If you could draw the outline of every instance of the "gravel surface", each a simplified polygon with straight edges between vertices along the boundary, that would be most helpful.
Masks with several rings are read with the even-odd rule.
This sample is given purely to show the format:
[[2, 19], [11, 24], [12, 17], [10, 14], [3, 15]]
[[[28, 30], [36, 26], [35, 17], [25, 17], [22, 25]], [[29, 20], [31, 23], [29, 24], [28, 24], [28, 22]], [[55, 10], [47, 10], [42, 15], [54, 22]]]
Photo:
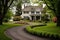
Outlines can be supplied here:
[[32, 35], [24, 31], [24, 28], [28, 26], [26, 25], [24, 26], [19, 26], [21, 27], [17, 26], [19, 27], [14, 27], [6, 30], [5, 33], [5, 35], [9, 37], [13, 40], [52, 40], [48, 38], [44, 38]]

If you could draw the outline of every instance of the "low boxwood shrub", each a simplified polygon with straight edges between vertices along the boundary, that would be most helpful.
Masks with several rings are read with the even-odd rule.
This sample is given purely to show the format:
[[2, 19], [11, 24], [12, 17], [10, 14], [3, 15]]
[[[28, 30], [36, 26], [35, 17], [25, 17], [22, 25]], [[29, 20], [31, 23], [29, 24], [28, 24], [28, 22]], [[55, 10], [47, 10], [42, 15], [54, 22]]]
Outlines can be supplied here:
[[46, 33], [45, 34], [44, 32], [43, 37], [46, 37]]
[[33, 34], [36, 35], [36, 32], [34, 30]]
[[50, 37], [50, 34], [47, 34], [46, 38], [47, 36], [47, 38]]
[[60, 39], [60, 36], [56, 34], [56, 39]]
[[40, 37], [42, 37], [43, 33], [42, 35], [42, 32], [38, 33], [39, 32], [34, 32], [34, 34]]
[[51, 33], [51, 38], [55, 38], [56, 37], [52, 34]]
[[29, 26], [24, 29], [28, 32], [32, 31], [31, 30], [31, 28]]
[[53, 34], [45, 32], [40, 32], [34, 31], [29, 25], [27, 28], [26, 26], [26, 31], [30, 33], [31, 34], [41, 37], [51, 38], [54, 39], [58, 39], [59, 40], [60, 38], [60, 36], [57, 34]]
[[44, 22], [43, 24], [35, 25], [31, 26], [31, 28], [38, 27], [46, 26], [46, 24]]

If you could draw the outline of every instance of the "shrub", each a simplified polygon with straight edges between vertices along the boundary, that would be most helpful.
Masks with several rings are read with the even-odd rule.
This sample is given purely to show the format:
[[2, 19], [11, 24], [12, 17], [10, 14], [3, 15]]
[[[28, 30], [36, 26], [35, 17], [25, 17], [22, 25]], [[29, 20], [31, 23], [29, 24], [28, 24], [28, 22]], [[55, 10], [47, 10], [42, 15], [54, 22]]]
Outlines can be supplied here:
[[10, 10], [9, 9], [3, 20], [4, 22], [8, 22], [11, 18], [13, 15], [12, 11]]
[[48, 14], [44, 14], [43, 16], [42, 14], [42, 20], [46, 22], [50, 21], [50, 16]]
[[43, 24], [35, 25], [31, 26], [31, 28], [38, 27], [46, 26], [46, 23], [41, 23]]
[[20, 21], [21, 17], [19, 16], [14, 16], [13, 21]]
[[8, 22], [10, 20], [6, 18], [5, 17], [3, 21], [6, 22]]
[[52, 20], [52, 21], [56, 23], [57, 21], [57, 17], [53, 17]]
[[59, 37], [59, 35], [56, 35], [56, 39], [60, 38]]
[[13, 21], [20, 21], [20, 18], [14, 18]]
[[51, 34], [51, 38], [55, 38], [54, 34]]
[[38, 34], [35, 32], [37, 36], [42, 37], [42, 32], [38, 33]]
[[29, 26], [27, 28], [26, 26], [26, 31], [27, 31], [32, 34], [35, 35], [40, 36], [38, 37], [43, 37], [50, 38], [55, 40], [55, 39], [59, 40], [60, 39], [60, 35], [56, 34], [53, 34], [45, 32], [41, 32], [34, 30]]
[[34, 36], [35, 35], [38, 33], [34, 32]]
[[47, 37], [50, 37], [50, 34], [47, 34]]
[[23, 24], [27, 25], [29, 23], [22, 21], [16, 21], [15, 24]]
[[46, 37], [46, 33], [44, 33], [43, 36]]

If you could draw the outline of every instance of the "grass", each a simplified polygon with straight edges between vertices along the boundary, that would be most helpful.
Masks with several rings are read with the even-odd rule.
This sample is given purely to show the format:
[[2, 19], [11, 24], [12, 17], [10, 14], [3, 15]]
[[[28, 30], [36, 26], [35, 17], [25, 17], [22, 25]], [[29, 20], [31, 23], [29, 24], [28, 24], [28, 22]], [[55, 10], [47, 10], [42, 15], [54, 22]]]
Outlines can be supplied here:
[[5, 23], [7, 24], [0, 25], [0, 40], [12, 40], [10, 38], [6, 37], [6, 34], [5, 36], [4, 32], [6, 29], [18, 26], [22, 26], [19, 24], [9, 24]]
[[59, 35], [60, 37], [60, 27], [58, 27], [57, 28], [56, 23], [54, 23], [50, 22], [52, 23], [47, 23], [47, 26], [41, 26], [43, 27], [39, 26], [32, 28], [29, 26], [30, 27], [26, 27], [26, 30], [30, 33], [37, 35], [40, 35], [40, 33], [44, 34], [44, 32], [47, 36], [48, 34], [50, 35], [54, 34], [52, 35]]
[[41, 32], [53, 34], [57, 34], [60, 35], [60, 27], [57, 27], [55, 23], [48, 23], [47, 26], [40, 27], [36, 27], [32, 29], [37, 32]]

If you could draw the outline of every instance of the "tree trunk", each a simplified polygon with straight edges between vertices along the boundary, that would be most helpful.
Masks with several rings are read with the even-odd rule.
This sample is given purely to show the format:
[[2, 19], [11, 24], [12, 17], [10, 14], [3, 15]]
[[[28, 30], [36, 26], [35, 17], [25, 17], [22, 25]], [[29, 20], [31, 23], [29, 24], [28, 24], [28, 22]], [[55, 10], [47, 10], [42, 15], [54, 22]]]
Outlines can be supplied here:
[[60, 16], [57, 16], [57, 26], [60, 26]]
[[[7, 15], [7, 9], [4, 8], [3, 12], [0, 14], [0, 25], [4, 24], [3, 23], [3, 18], [4, 20], [6, 13]], [[3, 14], [3, 15], [2, 16], [2, 14]]]
[[3, 23], [2, 19], [0, 19], [0, 25], [4, 24]]
[[60, 26], [60, 0], [58, 0], [56, 5], [56, 9], [57, 19], [57, 26]]

